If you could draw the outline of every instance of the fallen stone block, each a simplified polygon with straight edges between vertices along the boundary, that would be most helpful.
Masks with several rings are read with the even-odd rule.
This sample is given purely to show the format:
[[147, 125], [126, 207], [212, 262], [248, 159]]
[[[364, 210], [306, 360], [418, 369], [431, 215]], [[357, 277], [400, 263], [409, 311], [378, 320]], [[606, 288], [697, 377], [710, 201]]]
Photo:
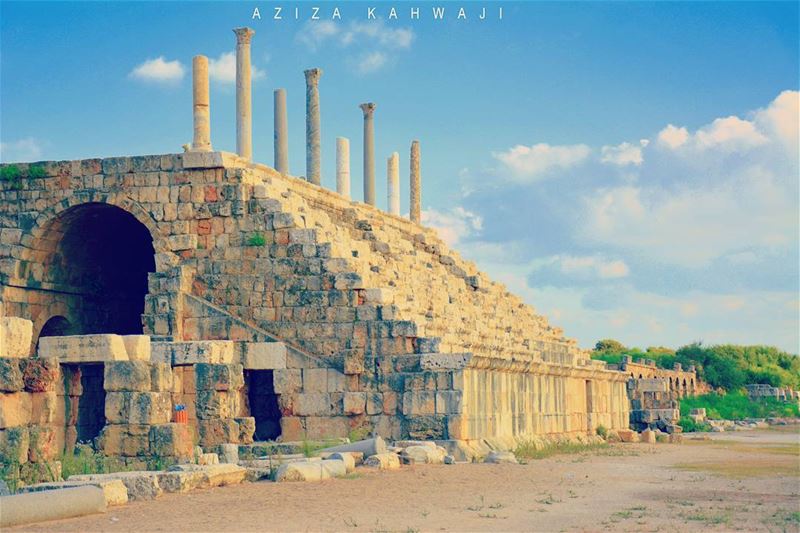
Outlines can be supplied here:
[[219, 458], [218, 454], [214, 453], [203, 453], [198, 456], [197, 460], [197, 464], [202, 466], [206, 465], [210, 465], [219, 464]]
[[246, 467], [245, 481], [252, 482], [256, 482], [271, 479], [271, 475], [272, 471], [270, 468], [256, 467], [251, 467]]
[[[333, 477], [334, 472], [343, 475], [347, 472], [344, 464], [340, 461], [314, 461], [308, 460], [287, 463], [278, 467], [275, 477], [275, 482], [310, 482], [319, 481]], [[323, 465], [323, 463], [338, 463], [338, 465]]]
[[218, 451], [219, 459], [220, 463], [234, 464], [238, 464], [239, 461], [238, 446], [237, 444], [227, 443], [223, 443], [218, 446]]
[[498, 464], [519, 464], [515, 456], [512, 452], [508, 451], [503, 451], [495, 450], [490, 452], [485, 459], [485, 463]]
[[171, 493], [181, 493], [189, 491], [206, 484], [206, 476], [204, 472], [200, 471], [168, 471], [158, 473], [158, 479], [159, 485], [164, 492]]
[[163, 493], [158, 481], [158, 476], [159, 472], [149, 471], [133, 471], [129, 472], [121, 472], [105, 474], [96, 474], [74, 475], [70, 476], [67, 481], [104, 481], [116, 479], [120, 480], [125, 486], [128, 492], [129, 499], [134, 501], [155, 499]]
[[622, 443], [635, 443], [639, 442], [639, 437], [638, 433], [630, 429], [618, 429], [617, 433]]
[[29, 320], [17, 317], [0, 317], [0, 357], [7, 358], [26, 358], [30, 356], [33, 327], [33, 323]]
[[197, 486], [204, 488], [236, 484], [240, 483], [245, 479], [246, 469], [237, 465], [229, 464], [195, 465], [191, 464], [182, 464], [169, 467], [168, 472], [194, 472], [202, 474], [201, 484]]
[[347, 467], [344, 461], [336, 459], [328, 459], [320, 461], [321, 467], [328, 477], [334, 478], [346, 476], [347, 472]]
[[93, 486], [102, 489], [106, 505], [111, 506], [125, 505], [128, 501], [128, 494], [127, 489], [120, 479], [111, 479], [99, 481], [61, 481], [41, 483], [24, 487], [19, 490], [22, 492], [35, 492], [57, 490], [57, 489], [89, 486]]
[[85, 486], [60, 489], [49, 491], [26, 493], [0, 497], [0, 526], [7, 527], [51, 520], [68, 518], [106, 512], [106, 502], [103, 490], [94, 486]]
[[652, 444], [656, 444], [656, 433], [649, 429], [645, 429], [647, 430], [642, 431], [640, 435], [640, 441], [643, 443]]
[[446, 452], [442, 449], [437, 448], [434, 443], [434, 446], [409, 446], [404, 448], [401, 455], [404, 457], [412, 459], [414, 463], [421, 464], [441, 464], [443, 463]]
[[321, 452], [359, 452], [364, 454], [364, 456], [370, 456], [378, 454], [382, 454], [387, 452], [387, 447], [385, 441], [379, 436], [374, 438], [326, 448]]
[[424, 446], [434, 448], [438, 447], [437, 446], [436, 442], [432, 441], [410, 440], [401, 440], [395, 442], [394, 446], [402, 449], [414, 446]]
[[396, 470], [400, 468], [400, 460], [398, 454], [388, 452], [369, 455], [364, 461], [364, 466], [384, 470]]
[[38, 354], [40, 358], [47, 359], [51, 358], [63, 363], [91, 363], [115, 361], [126, 361], [128, 358], [124, 343], [121, 336], [113, 334], [99, 334], [95, 335], [88, 335], [44, 337], [39, 340]]

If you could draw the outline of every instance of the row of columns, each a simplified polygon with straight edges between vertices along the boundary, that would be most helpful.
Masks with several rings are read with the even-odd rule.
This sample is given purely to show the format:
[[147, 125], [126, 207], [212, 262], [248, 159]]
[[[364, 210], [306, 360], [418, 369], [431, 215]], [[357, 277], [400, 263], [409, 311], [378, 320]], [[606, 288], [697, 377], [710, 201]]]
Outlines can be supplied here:
[[[250, 41], [255, 31], [246, 27], [233, 29], [236, 36], [236, 141], [238, 156], [252, 162], [252, 103]], [[306, 154], [307, 180], [317, 185], [321, 185], [321, 146], [319, 92], [318, 85], [323, 70], [317, 68], [305, 70], [306, 88]], [[208, 61], [206, 56], [198, 55], [193, 58], [193, 101], [194, 132], [191, 151], [211, 152]], [[363, 146], [364, 203], [375, 206], [374, 115], [376, 104], [369, 102], [360, 105], [364, 117]], [[274, 163], [276, 171], [288, 175], [288, 125], [285, 89], [276, 89], [274, 93]], [[420, 224], [420, 154], [419, 141], [415, 140], [411, 144], [410, 157], [410, 220]], [[350, 165], [349, 140], [339, 136], [336, 141], [336, 176], [337, 192], [350, 199]], [[388, 209], [390, 213], [400, 216], [399, 171], [399, 154], [395, 151], [387, 161], [387, 175]]]

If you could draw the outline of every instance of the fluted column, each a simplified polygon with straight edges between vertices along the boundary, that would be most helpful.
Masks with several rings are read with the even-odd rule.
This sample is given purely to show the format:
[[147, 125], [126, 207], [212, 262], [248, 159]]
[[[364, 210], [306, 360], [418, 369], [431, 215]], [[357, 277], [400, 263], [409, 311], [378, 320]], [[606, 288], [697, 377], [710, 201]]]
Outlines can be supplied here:
[[286, 103], [286, 93], [285, 89], [278, 89], [274, 91], [274, 164], [277, 171], [283, 174], [289, 174], [288, 153], [288, 123]]
[[387, 180], [388, 202], [388, 209], [391, 214], [399, 216], [400, 214], [400, 194], [399, 190], [400, 186], [399, 179], [399, 154], [395, 151], [387, 160]]
[[349, 139], [342, 137], [337, 137], [336, 142], [336, 182], [337, 192], [348, 199], [351, 199], [350, 190], [350, 148]]
[[364, 202], [370, 205], [375, 205], [375, 174], [374, 151], [374, 131], [373, 114], [377, 104], [371, 103], [364, 103], [359, 106], [363, 112], [364, 123], [363, 158]]
[[304, 71], [306, 82], [306, 129], [307, 151], [306, 163], [307, 167], [306, 171], [307, 175], [306, 178], [309, 182], [320, 185], [321, 181], [321, 146], [319, 96], [318, 83], [322, 73], [322, 69], [314, 68]]
[[243, 27], [232, 30], [236, 35], [236, 110], [237, 150], [238, 155], [248, 161], [252, 161], [252, 109], [250, 41], [255, 32], [251, 28]]
[[198, 55], [193, 58], [193, 140], [191, 148], [192, 151], [211, 151], [210, 130], [209, 83], [208, 68], [208, 60], [206, 56]]
[[414, 140], [411, 145], [410, 156], [410, 218], [412, 222], [419, 224], [421, 220], [421, 187], [420, 164], [420, 144], [418, 140]]

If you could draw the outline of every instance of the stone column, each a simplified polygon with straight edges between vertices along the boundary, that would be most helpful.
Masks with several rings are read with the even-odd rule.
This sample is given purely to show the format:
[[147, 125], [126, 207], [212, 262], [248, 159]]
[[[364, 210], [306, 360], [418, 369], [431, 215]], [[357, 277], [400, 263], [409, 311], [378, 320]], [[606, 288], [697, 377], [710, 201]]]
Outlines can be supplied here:
[[421, 187], [420, 164], [420, 144], [418, 140], [414, 140], [411, 145], [410, 156], [410, 218], [412, 222], [419, 224], [421, 221]]
[[208, 72], [208, 60], [206, 56], [198, 55], [193, 58], [193, 139], [191, 150], [206, 152], [212, 150], [210, 137], [209, 81]]
[[351, 199], [350, 190], [350, 150], [349, 139], [341, 137], [337, 137], [336, 142], [336, 182], [337, 192], [348, 199]]
[[237, 154], [248, 161], [252, 161], [252, 133], [251, 74], [250, 41], [255, 32], [251, 28], [244, 27], [233, 30], [236, 35], [236, 117], [237, 143]]
[[364, 103], [359, 106], [363, 110], [364, 123], [363, 158], [364, 198], [364, 202], [370, 205], [375, 205], [375, 184], [374, 143], [374, 133], [373, 114], [377, 104], [371, 103]]
[[306, 82], [306, 129], [307, 151], [306, 163], [307, 167], [306, 172], [307, 174], [306, 179], [310, 182], [319, 185], [321, 184], [321, 146], [319, 98], [318, 83], [323, 71], [318, 68], [315, 68], [304, 71]]
[[388, 209], [391, 214], [398, 216], [400, 215], [399, 166], [399, 154], [395, 151], [387, 161], [387, 180], [388, 202]]
[[286, 93], [285, 89], [278, 89], [274, 91], [274, 161], [275, 169], [282, 174], [289, 174], [288, 153], [288, 123], [286, 103]]

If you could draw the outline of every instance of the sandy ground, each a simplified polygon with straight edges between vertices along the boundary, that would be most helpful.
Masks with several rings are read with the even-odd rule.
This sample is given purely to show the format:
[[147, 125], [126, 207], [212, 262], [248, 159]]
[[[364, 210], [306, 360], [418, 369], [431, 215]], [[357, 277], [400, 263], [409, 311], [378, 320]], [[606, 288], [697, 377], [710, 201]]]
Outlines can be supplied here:
[[796, 426], [774, 430], [712, 434], [709, 440], [687, 440], [681, 445], [620, 445], [584, 454], [555, 456], [521, 465], [464, 464], [449, 466], [418, 465], [395, 472], [370, 472], [315, 484], [279, 484], [265, 482], [166, 495], [156, 500], [112, 508], [105, 514], [52, 522], [20, 529], [34, 531], [343, 531], [347, 532], [476, 531], [800, 531], [800, 429]]

